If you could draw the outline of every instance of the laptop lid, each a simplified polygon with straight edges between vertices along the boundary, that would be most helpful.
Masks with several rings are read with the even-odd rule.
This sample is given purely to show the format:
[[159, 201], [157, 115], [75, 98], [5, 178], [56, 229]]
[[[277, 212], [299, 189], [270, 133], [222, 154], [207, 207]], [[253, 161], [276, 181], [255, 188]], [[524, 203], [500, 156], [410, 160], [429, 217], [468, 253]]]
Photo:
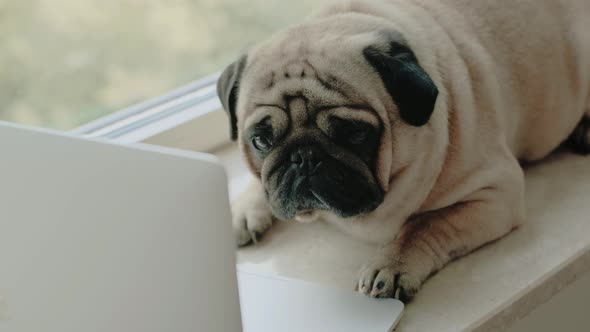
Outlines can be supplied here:
[[234, 252], [229, 210], [225, 175], [221, 166], [207, 155], [142, 146], [124, 146], [76, 138], [43, 131], [22, 128], [0, 123], [0, 303], [0, 330], [8, 332], [152, 332], [172, 331], [176, 332], [215, 331], [232, 332], [241, 330]]

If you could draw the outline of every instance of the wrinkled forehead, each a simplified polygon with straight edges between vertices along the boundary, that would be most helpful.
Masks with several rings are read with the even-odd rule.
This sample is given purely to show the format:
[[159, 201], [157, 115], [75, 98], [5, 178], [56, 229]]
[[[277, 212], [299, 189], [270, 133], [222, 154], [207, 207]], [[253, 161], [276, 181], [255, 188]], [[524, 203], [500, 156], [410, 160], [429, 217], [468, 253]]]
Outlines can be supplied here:
[[283, 137], [291, 127], [303, 127], [307, 124], [311, 123], [323, 130], [330, 128], [330, 121], [334, 118], [339, 118], [347, 121], [369, 125], [374, 128], [380, 128], [381, 124], [379, 117], [371, 110], [366, 108], [351, 106], [342, 106], [331, 108], [310, 111], [306, 105], [304, 99], [294, 99], [289, 104], [287, 108], [283, 108], [267, 105], [256, 108], [246, 120], [244, 126], [246, 133], [262, 126], [272, 127], [273, 137]]
[[318, 108], [349, 104], [354, 105], [367, 104], [369, 95], [363, 90], [368, 84], [367, 80], [375, 79], [362, 54], [362, 49], [379, 37], [374, 27], [368, 26], [364, 29], [352, 29], [349, 24], [342, 24], [347, 20], [325, 20], [291, 28], [278, 34], [249, 53], [248, 61], [241, 84], [238, 110], [245, 116], [249, 116], [252, 111], [260, 105], [271, 104], [286, 108], [293, 98], [302, 97], [311, 105]]
[[273, 104], [286, 108], [291, 99], [304, 98], [309, 104], [319, 108], [348, 103], [353, 104], [361, 104], [365, 102], [363, 95], [357, 91], [354, 85], [352, 73], [348, 73], [341, 69], [355, 67], [345, 62], [353, 62], [353, 57], [345, 57], [349, 60], [339, 59], [332, 59], [329, 55], [311, 52], [303, 55], [291, 55], [276, 59], [274, 55], [253, 57], [253, 63], [244, 76], [240, 96], [244, 102], [245, 115], [258, 105]]

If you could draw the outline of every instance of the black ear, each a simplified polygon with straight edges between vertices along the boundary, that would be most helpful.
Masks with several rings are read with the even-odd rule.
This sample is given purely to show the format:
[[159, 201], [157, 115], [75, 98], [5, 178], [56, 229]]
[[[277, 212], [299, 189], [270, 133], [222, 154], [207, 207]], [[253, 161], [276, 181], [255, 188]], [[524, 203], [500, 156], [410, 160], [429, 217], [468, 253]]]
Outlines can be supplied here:
[[399, 108], [401, 118], [410, 125], [415, 126], [421, 126], [427, 123], [433, 111], [438, 94], [438, 90], [433, 81], [419, 64], [417, 59], [412, 51], [406, 46], [395, 42], [391, 42], [389, 51], [384, 51], [374, 46], [368, 46], [362, 51], [365, 58], [376, 70], [384, 83], [385, 87]]
[[217, 93], [223, 107], [228, 114], [230, 122], [230, 126], [231, 134], [230, 132], [231, 139], [235, 141], [238, 137], [237, 118], [236, 111], [239, 83], [246, 63], [247, 57], [244, 55], [225, 69], [218, 80], [217, 85]]

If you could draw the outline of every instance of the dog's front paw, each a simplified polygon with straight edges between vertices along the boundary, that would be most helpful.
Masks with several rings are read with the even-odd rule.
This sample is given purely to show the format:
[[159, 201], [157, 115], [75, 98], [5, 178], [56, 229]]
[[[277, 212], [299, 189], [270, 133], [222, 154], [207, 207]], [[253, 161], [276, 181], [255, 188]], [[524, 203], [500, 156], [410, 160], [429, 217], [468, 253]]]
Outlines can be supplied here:
[[355, 288], [360, 292], [372, 297], [379, 298], [396, 298], [405, 303], [411, 300], [416, 294], [423, 282], [424, 278], [418, 273], [412, 270], [410, 266], [394, 259], [384, 257], [380, 257], [373, 260], [362, 268], [359, 274], [358, 283]]
[[232, 213], [233, 214], [233, 218], [232, 222], [237, 245], [240, 246], [244, 246], [253, 243], [257, 243], [261, 237], [271, 226], [273, 221], [273, 217], [271, 211], [263, 207], [249, 206], [251, 207], [245, 207], [241, 209], [234, 209]]
[[237, 246], [244, 246], [253, 243], [257, 243], [261, 237], [271, 226], [273, 222], [273, 216], [270, 208], [266, 200], [258, 182], [253, 181], [239, 197], [232, 203], [232, 223], [236, 240]]

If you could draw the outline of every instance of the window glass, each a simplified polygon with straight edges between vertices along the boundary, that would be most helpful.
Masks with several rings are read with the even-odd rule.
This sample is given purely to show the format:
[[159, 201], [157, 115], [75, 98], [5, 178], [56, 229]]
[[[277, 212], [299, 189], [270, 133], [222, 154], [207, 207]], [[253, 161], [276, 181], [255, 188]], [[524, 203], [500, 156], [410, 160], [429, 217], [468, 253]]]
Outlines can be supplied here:
[[161, 94], [169, 90], [222, 69], [249, 45], [269, 35], [275, 30], [298, 21], [321, 6], [327, 0], [111, 0], [0, 0], [0, 120], [11, 121], [30, 125], [63, 129], [70, 129], [124, 107]]

